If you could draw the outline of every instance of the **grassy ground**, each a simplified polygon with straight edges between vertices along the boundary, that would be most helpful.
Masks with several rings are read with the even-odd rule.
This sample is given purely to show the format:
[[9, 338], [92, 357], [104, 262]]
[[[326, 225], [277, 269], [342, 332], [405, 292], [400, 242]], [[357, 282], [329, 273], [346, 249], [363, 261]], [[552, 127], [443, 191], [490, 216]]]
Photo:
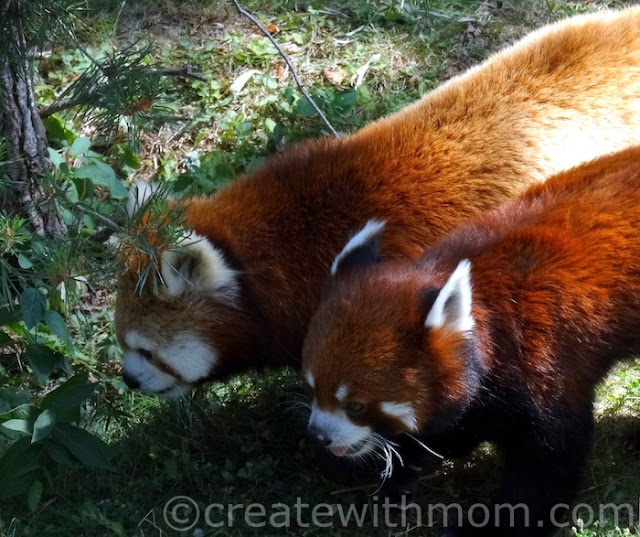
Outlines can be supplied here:
[[[87, 426], [111, 444], [116, 452], [116, 473], [81, 470], [54, 472], [55, 486], [36, 513], [29, 513], [22, 498], [0, 506], [0, 537], [20, 536], [185, 535], [191, 536], [298, 535], [435, 535], [439, 530], [413, 518], [405, 529], [387, 526], [370, 516], [361, 531], [353, 524], [343, 529], [337, 514], [331, 527], [306, 527], [312, 508], [303, 508], [299, 524], [292, 509], [289, 527], [273, 527], [287, 523], [285, 507], [270, 507], [279, 503], [294, 508], [297, 498], [307, 504], [374, 506], [375, 484], [348, 489], [325, 482], [313, 468], [311, 448], [305, 441], [305, 391], [295, 374], [287, 371], [245, 376], [201, 390], [188, 400], [169, 403], [126, 391], [114, 374], [113, 344], [108, 309], [94, 314], [83, 336], [85, 355], [95, 357], [94, 374], [106, 380], [106, 388], [87, 414]], [[167, 0], [128, 2], [106, 0], [87, 14], [83, 37], [97, 51], [141, 40], [154, 40], [161, 46], [153, 58], [167, 65], [191, 64], [201, 70], [208, 81], [180, 80], [176, 92], [176, 112], [190, 120], [160, 127], [143, 138], [142, 161], [134, 176], [159, 176], [173, 182], [189, 172], [201, 190], [211, 190], [295, 139], [322, 134], [327, 129], [308, 109], [268, 42], [236, 14], [230, 3], [207, 1], [174, 2]], [[398, 108], [533, 28], [562, 16], [631, 2], [503, 1], [500, 8], [476, 0], [368, 1], [332, 2], [326, 1], [250, 0], [244, 4], [273, 28], [337, 130], [347, 132]], [[624, 449], [625, 432], [637, 415], [640, 392], [640, 366], [631, 363], [614, 371], [600, 390], [597, 405], [598, 421], [593, 455], [585, 470], [579, 501], [594, 507], [609, 503], [633, 505], [635, 518], [640, 517], [640, 461]], [[468, 460], [447, 463], [421, 480], [420, 503], [460, 503], [467, 506], [490, 497], [499, 463], [486, 446]], [[37, 89], [45, 102], [61, 90], [86, 61], [70, 48], [57, 51]], [[201, 517], [189, 531], [180, 532], [168, 526], [162, 514], [168, 501], [177, 495], [193, 498]], [[250, 519], [257, 524], [275, 515], [272, 527], [248, 527], [237, 510], [234, 518], [227, 518], [217, 506], [209, 510], [211, 523], [228, 522], [224, 528], [207, 527], [205, 509], [210, 503], [247, 505], [256, 501], [266, 505], [267, 516]], [[608, 510], [599, 522], [590, 522], [582, 511], [583, 523], [575, 522], [579, 535], [617, 536], [629, 533], [629, 521], [622, 512], [618, 526]], [[257, 70], [241, 91], [231, 93], [232, 84], [248, 69]], [[355, 90], [353, 79], [367, 62], [371, 62], [362, 84]], [[189, 527], [197, 508], [175, 511]], [[90, 133], [91, 127], [75, 126]]]

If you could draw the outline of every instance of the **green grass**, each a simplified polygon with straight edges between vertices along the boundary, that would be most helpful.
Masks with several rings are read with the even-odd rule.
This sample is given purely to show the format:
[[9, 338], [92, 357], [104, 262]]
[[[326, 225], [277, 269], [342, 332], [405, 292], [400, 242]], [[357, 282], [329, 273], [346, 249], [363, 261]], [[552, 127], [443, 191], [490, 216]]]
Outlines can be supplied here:
[[[163, 507], [173, 496], [193, 497], [202, 513], [208, 504], [295, 504], [297, 497], [309, 504], [373, 505], [376, 485], [337, 486], [324, 481], [312, 465], [312, 449], [304, 439], [306, 391], [295, 374], [287, 371], [245, 376], [200, 390], [191, 400], [168, 402], [126, 391], [116, 374], [116, 351], [109, 323], [112, 314], [108, 308], [76, 326], [85, 365], [107, 385], [86, 413], [86, 426], [114, 447], [117, 471], [52, 470], [53, 490], [48, 490], [36, 513], [29, 512], [23, 498], [0, 504], [0, 537], [36, 536], [179, 535], [163, 522]], [[107, 0], [88, 13], [82, 36], [96, 52], [140, 40], [156, 40], [160, 46], [153, 59], [167, 65], [189, 64], [201, 70], [208, 81], [178, 80], [175, 94], [176, 112], [188, 119], [180, 124], [158, 125], [144, 136], [140, 167], [125, 170], [139, 178], [157, 176], [176, 182], [187, 173], [199, 178], [201, 190], [214, 188], [296, 139], [321, 135], [327, 130], [302, 101], [290, 77], [278, 81], [278, 60], [267, 41], [237, 15], [230, 3], [211, 1], [171, 2], [167, 0], [129, 2]], [[480, 0], [427, 0], [408, 2], [414, 9], [402, 11], [400, 1], [305, 2], [280, 0], [247, 0], [243, 5], [279, 29], [277, 40], [286, 45], [301, 75], [337, 129], [347, 133], [418, 98], [443, 80], [459, 72], [532, 29], [558, 17], [602, 7], [605, 2], [582, 2], [505, 0], [501, 10], [489, 10]], [[627, 428], [637, 419], [640, 393], [640, 364], [617, 368], [599, 391], [594, 452], [585, 469], [579, 501], [595, 506], [612, 502], [633, 504], [638, 517], [640, 461], [622, 447]], [[421, 481], [420, 503], [461, 503], [466, 506], [489, 499], [500, 463], [485, 445], [468, 460], [448, 462]], [[237, 520], [231, 528], [215, 529], [201, 522], [182, 536], [315, 535], [436, 535], [439, 529], [411, 526], [404, 529], [385, 527], [310, 528], [296, 526], [295, 514], [290, 528], [250, 528]], [[42, 70], [44, 78], [37, 88], [43, 102], [52, 100], [87, 62], [71, 48], [58, 51]], [[580, 535], [609, 537], [626, 534], [608, 519], [601, 525], [593, 523], [578, 529]], [[29, 381], [7, 357], [1, 357], [13, 388]], [[247, 68], [259, 71], [237, 95], [228, 92], [233, 82]], [[350, 81], [360, 67], [377, 54], [361, 86], [355, 91]], [[327, 82], [323, 70], [341, 74], [343, 81], [334, 86]], [[196, 156], [200, 159], [200, 171], [190, 164]], [[631, 2], [606, 2], [612, 6]]]

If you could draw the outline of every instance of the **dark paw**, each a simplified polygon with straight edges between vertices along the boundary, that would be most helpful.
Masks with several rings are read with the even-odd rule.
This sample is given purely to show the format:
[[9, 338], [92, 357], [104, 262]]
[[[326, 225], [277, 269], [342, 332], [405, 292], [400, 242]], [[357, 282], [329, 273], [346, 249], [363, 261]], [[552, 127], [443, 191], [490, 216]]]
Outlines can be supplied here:
[[407, 509], [413, 503], [415, 503], [418, 486], [418, 482], [419, 474], [418, 470], [404, 467], [396, 469], [392, 475], [384, 481], [379, 494], [382, 502], [401, 512]]

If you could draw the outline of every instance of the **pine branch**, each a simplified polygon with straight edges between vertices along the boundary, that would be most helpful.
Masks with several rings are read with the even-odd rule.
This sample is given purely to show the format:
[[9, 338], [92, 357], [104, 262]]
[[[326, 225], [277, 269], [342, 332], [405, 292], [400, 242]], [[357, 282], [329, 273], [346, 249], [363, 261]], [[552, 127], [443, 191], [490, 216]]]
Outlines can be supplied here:
[[[45, 118], [51, 115], [70, 108], [88, 103], [91, 97], [98, 87], [93, 85], [86, 93], [82, 93], [65, 99], [61, 99], [48, 106], [43, 107], [39, 107], [40, 117]], [[175, 68], [145, 68], [142, 73], [155, 76], [171, 76], [187, 78], [191, 78], [202, 81], [207, 81], [206, 77], [188, 65]], [[100, 67], [100, 72], [104, 71]]]
[[307, 99], [327, 126], [334, 136], [338, 137], [340, 136], [331, 124], [322, 111], [310, 95], [302, 83], [291, 60], [271, 34], [254, 16], [243, 8], [237, 0], [232, 0], [238, 12], [243, 16], [250, 20], [269, 40], [272, 43], [286, 63], [289, 68], [300, 91]]
[[83, 104], [87, 99], [88, 95], [77, 95], [70, 98], [59, 100], [50, 105], [38, 108], [41, 118], [45, 118], [66, 109]]

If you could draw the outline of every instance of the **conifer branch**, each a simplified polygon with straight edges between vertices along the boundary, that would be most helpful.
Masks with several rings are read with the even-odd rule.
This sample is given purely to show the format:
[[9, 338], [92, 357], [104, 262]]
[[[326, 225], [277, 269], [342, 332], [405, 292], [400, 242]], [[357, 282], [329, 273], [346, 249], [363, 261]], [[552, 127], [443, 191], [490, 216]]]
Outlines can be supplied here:
[[294, 66], [291, 60], [271, 34], [253, 15], [242, 7], [238, 0], [232, 0], [238, 12], [243, 16], [250, 20], [269, 40], [277, 50], [289, 68], [300, 91], [313, 107], [335, 137], [340, 136], [331, 124], [325, 115], [310, 95], [302, 83]]
[[[78, 94], [68, 98], [59, 100], [47, 106], [39, 107], [40, 117], [45, 118], [66, 109], [85, 104], [90, 101], [90, 98], [97, 88], [93, 86], [85, 94]], [[157, 76], [171, 76], [187, 78], [191, 78], [202, 81], [207, 81], [206, 77], [188, 65], [175, 68], [154, 68], [150, 67], [144, 69], [144, 73]], [[104, 72], [101, 68], [100, 72]]]

